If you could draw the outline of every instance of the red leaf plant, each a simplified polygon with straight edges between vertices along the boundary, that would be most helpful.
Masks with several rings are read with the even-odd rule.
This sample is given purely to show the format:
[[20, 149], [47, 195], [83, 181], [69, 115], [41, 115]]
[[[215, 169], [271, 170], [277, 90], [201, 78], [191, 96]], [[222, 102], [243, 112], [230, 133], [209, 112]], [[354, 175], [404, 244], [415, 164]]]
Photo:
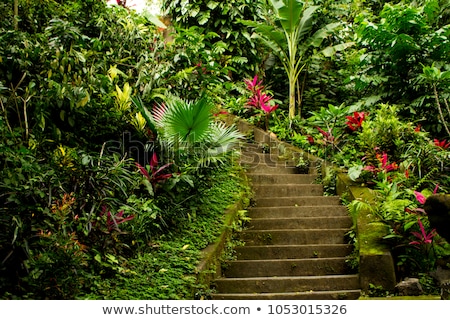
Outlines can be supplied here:
[[[421, 192], [415, 191], [414, 190], [414, 194], [415, 196], [417, 201], [421, 204], [425, 204], [426, 200], [426, 198]], [[436, 194], [439, 188], [439, 184], [436, 184], [434, 191], [433, 189], [433, 194]]]
[[248, 79], [244, 79], [244, 82], [247, 86], [247, 90], [251, 91], [252, 95], [248, 100], [246, 105], [249, 109], [253, 108], [257, 110], [262, 110], [266, 117], [265, 121], [266, 131], [268, 128], [269, 114], [276, 110], [279, 105], [271, 103], [273, 97], [264, 92], [264, 87], [262, 84], [262, 80], [258, 81], [258, 76], [256, 75], [252, 80]]
[[150, 174], [148, 170], [138, 163], [137, 162], [135, 163], [142, 175], [146, 177], [149, 182], [154, 186], [158, 183], [166, 180], [172, 177], [172, 173], [163, 173], [163, 171], [167, 168], [173, 164], [169, 163], [162, 166], [158, 168], [158, 158], [156, 153], [153, 153], [153, 155], [150, 161], [149, 166], [149, 167], [151, 174]]
[[363, 121], [365, 120], [366, 114], [367, 113], [361, 112], [355, 112], [354, 111], [353, 116], [347, 116], [347, 121], [346, 123], [348, 127], [351, 131], [355, 131], [359, 129], [362, 125]]
[[431, 244], [433, 240], [433, 238], [436, 234], [436, 230], [434, 229], [429, 233], [427, 233], [419, 217], [418, 222], [420, 229], [421, 232], [412, 232], [410, 233], [419, 239], [415, 241], [412, 241], [408, 244], [413, 245]]
[[441, 141], [437, 139], [434, 139], [434, 142], [435, 146], [436, 146], [443, 149], [448, 149], [450, 146], [450, 141], [448, 142], [445, 140], [441, 140]]
[[327, 143], [333, 143], [334, 139], [333, 133], [325, 131], [321, 128], [317, 126], [317, 130], [321, 133], [324, 138], [324, 142]]
[[118, 212], [118, 213], [114, 215], [108, 210], [106, 206], [102, 206], [102, 211], [100, 214], [101, 217], [106, 215], [106, 225], [108, 232], [111, 232], [115, 230], [120, 232], [118, 225], [130, 220], [134, 219], [134, 215], [131, 215], [127, 217], [123, 217], [124, 211], [122, 210]]
[[388, 157], [387, 153], [383, 152], [382, 154], [378, 153], [376, 156], [379, 163], [378, 167], [372, 166], [367, 166], [363, 168], [364, 170], [376, 173], [379, 172], [389, 172], [394, 171], [398, 169], [398, 165], [394, 162], [390, 163], [388, 161]]

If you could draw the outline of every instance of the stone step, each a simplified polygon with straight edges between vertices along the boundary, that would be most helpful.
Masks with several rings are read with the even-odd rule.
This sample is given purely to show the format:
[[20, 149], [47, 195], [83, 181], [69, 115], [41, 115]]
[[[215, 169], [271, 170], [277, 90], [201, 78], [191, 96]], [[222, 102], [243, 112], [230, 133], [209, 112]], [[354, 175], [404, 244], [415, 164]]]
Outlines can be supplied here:
[[348, 228], [339, 228], [337, 229], [290, 229], [268, 230], [246, 230], [241, 233], [241, 239], [248, 245], [295, 245], [318, 244], [346, 244], [345, 234], [348, 232]]
[[269, 166], [283, 166], [283, 165], [291, 167], [295, 167], [295, 161], [292, 159], [287, 159], [284, 157], [277, 154], [271, 153], [246, 152], [245, 152], [242, 152], [240, 156], [240, 164], [265, 164]]
[[[234, 293], [223, 293], [213, 294], [212, 297], [215, 300], [357, 300], [361, 294], [361, 290], [337, 290], [335, 291], [324, 291], [302, 292], [294, 292], [272, 293], [246, 293], [242, 294]], [[274, 312], [276, 310], [271, 310]]]
[[352, 219], [348, 216], [344, 216], [338, 217], [330, 216], [328, 217], [308, 217], [286, 218], [260, 218], [252, 219], [248, 229], [253, 230], [265, 230], [288, 229], [321, 229], [344, 228], [351, 228], [352, 224]]
[[281, 166], [283, 165], [277, 166], [271, 166], [260, 164], [255, 165], [249, 164], [244, 164], [243, 166], [246, 170], [247, 172], [252, 173], [276, 174], [298, 174], [297, 168], [293, 167]]
[[253, 186], [260, 184], [312, 184], [318, 178], [318, 174], [274, 174], [252, 173], [247, 173], [247, 176], [250, 180]]
[[353, 249], [353, 246], [348, 244], [307, 244], [305, 245], [265, 245], [253, 246], [247, 245], [235, 248], [235, 253], [238, 260], [277, 259], [300, 259], [307, 258], [344, 257], [350, 255]]
[[322, 217], [335, 216], [339, 217], [344, 216], [349, 216], [348, 213], [347, 208], [343, 206], [333, 205], [318, 205], [316, 206], [295, 206], [273, 207], [252, 207], [248, 208], [248, 216], [253, 219], [262, 218], [282, 218], [305, 217]]
[[360, 286], [358, 275], [327, 275], [325, 276], [299, 276], [277, 277], [260, 277], [238, 278], [222, 278], [215, 281], [214, 286], [219, 292], [228, 293], [252, 293], [256, 292], [265, 293], [290, 292], [330, 291], [343, 290], [358, 290]]
[[247, 154], [251, 153], [262, 154], [277, 154], [279, 153], [279, 149], [276, 143], [256, 143], [248, 142], [246, 143], [242, 143], [239, 145], [239, 149], [241, 154]]
[[279, 184], [275, 185], [265, 184], [258, 185], [253, 185], [253, 190], [256, 198], [279, 197], [316, 196], [323, 196], [323, 186], [318, 184]]
[[255, 199], [255, 203], [257, 207], [287, 207], [310, 206], [332, 206], [340, 204], [340, 198], [337, 196], [318, 196], [284, 197], [270, 197], [260, 198], [256, 195]]
[[345, 257], [335, 257], [333, 258], [320, 258], [298, 259], [283, 259], [261, 260], [237, 260], [228, 262], [223, 273], [226, 278], [239, 278], [262, 277], [270, 275], [271, 277], [292, 276], [309, 276], [332, 275], [345, 274], [349, 272]]

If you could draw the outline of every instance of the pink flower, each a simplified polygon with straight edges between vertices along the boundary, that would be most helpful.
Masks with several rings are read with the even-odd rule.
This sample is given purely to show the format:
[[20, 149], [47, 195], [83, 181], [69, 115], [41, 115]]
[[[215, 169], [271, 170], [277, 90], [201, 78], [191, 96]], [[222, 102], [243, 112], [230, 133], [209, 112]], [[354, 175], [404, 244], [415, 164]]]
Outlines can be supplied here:
[[[426, 200], [426, 198], [421, 192], [415, 191], [414, 192], [415, 196], [418, 202], [422, 204], [425, 204]], [[433, 191], [433, 194], [436, 194], [439, 188], [439, 184], [436, 184], [436, 185]]]
[[424, 204], [426, 201], [426, 197], [421, 193], [417, 191], [414, 191], [415, 196], [418, 202], [422, 204]]

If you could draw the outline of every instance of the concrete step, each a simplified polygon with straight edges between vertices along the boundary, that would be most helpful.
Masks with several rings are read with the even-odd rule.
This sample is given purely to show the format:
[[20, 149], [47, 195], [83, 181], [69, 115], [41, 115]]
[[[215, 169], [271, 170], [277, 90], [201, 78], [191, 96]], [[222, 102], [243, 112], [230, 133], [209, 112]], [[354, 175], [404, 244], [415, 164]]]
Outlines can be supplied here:
[[247, 172], [252, 173], [274, 174], [298, 174], [297, 168], [280, 165], [278, 166], [271, 166], [263, 164], [244, 164], [243, 166], [246, 170]]
[[253, 246], [247, 245], [235, 248], [236, 256], [238, 260], [279, 259], [294, 259], [317, 258], [344, 257], [350, 255], [353, 249], [352, 245], [346, 244], [307, 244], [305, 245], [265, 245]]
[[348, 228], [340, 228], [338, 229], [290, 229], [268, 230], [247, 230], [242, 232], [240, 238], [248, 245], [295, 245], [318, 244], [346, 244], [345, 234], [348, 230]]
[[254, 184], [253, 189], [256, 198], [277, 197], [287, 197], [310, 196], [323, 196], [323, 186], [318, 184], [263, 184], [255, 185]]
[[251, 180], [252, 185], [255, 186], [259, 184], [312, 184], [319, 176], [315, 174], [275, 174], [253, 173], [247, 173], [247, 177]]
[[252, 219], [249, 226], [248, 230], [266, 230], [289, 229], [321, 229], [344, 228], [351, 228], [352, 224], [352, 219], [348, 216], [344, 216], [338, 217], [330, 216], [328, 217], [307, 217], [285, 218], [260, 218]]
[[254, 153], [259, 154], [279, 154], [279, 149], [276, 143], [269, 143], [271, 144], [263, 143], [256, 143], [248, 142], [246, 143], [242, 143], [239, 145], [239, 149], [241, 154], [250, 154]]
[[266, 164], [270, 166], [276, 166], [278, 165], [283, 166], [283, 165], [291, 167], [295, 167], [295, 161], [291, 159], [287, 159], [277, 154], [271, 153], [244, 152], [242, 152], [240, 156], [240, 164]]
[[340, 204], [340, 198], [336, 196], [316, 196], [276, 197], [269, 197], [259, 198], [257, 194], [254, 199], [257, 207], [287, 207], [310, 206], [332, 206]]
[[283, 218], [306, 217], [325, 217], [332, 216], [341, 217], [343, 216], [347, 217], [348, 213], [347, 208], [343, 206], [333, 205], [324, 205], [308, 206], [295, 206], [273, 207], [252, 207], [248, 208], [248, 216], [253, 219], [262, 218]]
[[326, 276], [299, 276], [277, 277], [261, 277], [239, 278], [222, 278], [215, 281], [214, 286], [219, 292], [234, 293], [252, 293], [256, 292], [265, 293], [288, 292], [332, 291], [341, 290], [358, 290], [360, 286], [358, 275], [328, 275]]
[[237, 260], [228, 262], [224, 270], [224, 276], [227, 278], [239, 278], [262, 277], [270, 275], [271, 277], [292, 276], [313, 276], [346, 274], [350, 271], [345, 261], [346, 257], [335, 257], [333, 258], [320, 258], [298, 259], [283, 259], [261, 260]]
[[[361, 290], [338, 290], [334, 291], [293, 292], [273, 293], [245, 293], [241, 294], [235, 293], [223, 293], [213, 294], [212, 297], [215, 300], [357, 300], [361, 294]], [[276, 310], [271, 310], [274, 312]]]

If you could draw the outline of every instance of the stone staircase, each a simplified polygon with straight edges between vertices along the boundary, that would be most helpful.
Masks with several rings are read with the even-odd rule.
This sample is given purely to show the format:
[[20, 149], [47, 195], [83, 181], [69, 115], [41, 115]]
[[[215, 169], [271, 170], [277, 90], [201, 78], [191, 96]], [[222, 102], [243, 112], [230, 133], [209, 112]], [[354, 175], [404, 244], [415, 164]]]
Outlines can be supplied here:
[[345, 207], [341, 205], [338, 197], [323, 196], [323, 186], [313, 183], [316, 179], [315, 168], [311, 167], [308, 174], [299, 174], [291, 161], [281, 160], [276, 148], [270, 147], [271, 153], [263, 153], [263, 148], [257, 144], [247, 144], [242, 148], [241, 163], [247, 170], [247, 174], [251, 181], [254, 194], [254, 206], [248, 209], [248, 214], [251, 219], [249, 227], [239, 235], [246, 245], [235, 248], [237, 260], [227, 261], [222, 276], [214, 282], [215, 292], [212, 299], [241, 299], [245, 300], [258, 299], [273, 299], [277, 300], [288, 299], [356, 299], [361, 295], [359, 275], [349, 270], [345, 259], [354, 249], [347, 242], [345, 235], [351, 227], [352, 223]]

